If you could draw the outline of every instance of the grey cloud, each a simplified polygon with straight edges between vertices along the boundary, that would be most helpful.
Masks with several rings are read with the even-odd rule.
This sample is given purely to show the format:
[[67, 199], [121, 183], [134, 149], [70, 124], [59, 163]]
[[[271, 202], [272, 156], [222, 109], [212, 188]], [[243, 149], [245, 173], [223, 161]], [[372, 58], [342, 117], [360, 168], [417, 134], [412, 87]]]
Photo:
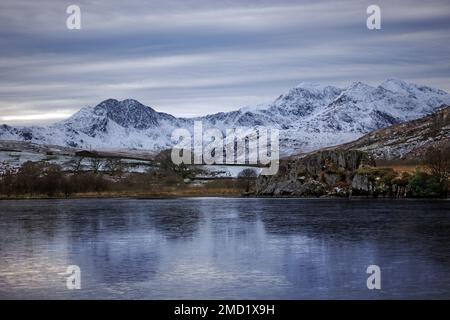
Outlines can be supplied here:
[[82, 31], [65, 30], [66, 2], [46, 0], [37, 2], [8, 0], [0, 3], [0, 110], [3, 115], [73, 112], [85, 105], [93, 105], [107, 98], [135, 98], [159, 110], [181, 115], [196, 115], [236, 108], [244, 105], [268, 102], [299, 82], [310, 81], [344, 86], [355, 80], [377, 83], [388, 77], [397, 77], [430, 85], [449, 90], [450, 66], [450, 4], [446, 1], [379, 1], [382, 11], [382, 30], [370, 31], [365, 27], [366, 9], [370, 1], [234, 1], [146, 1], [142, 0], [122, 1], [76, 1], [82, 8]]

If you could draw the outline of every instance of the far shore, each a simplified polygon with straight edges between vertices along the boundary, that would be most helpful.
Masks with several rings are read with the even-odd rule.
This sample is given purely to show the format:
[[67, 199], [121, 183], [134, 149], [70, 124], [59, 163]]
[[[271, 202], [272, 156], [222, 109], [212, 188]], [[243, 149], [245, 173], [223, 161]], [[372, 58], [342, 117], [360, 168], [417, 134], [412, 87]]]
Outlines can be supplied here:
[[165, 199], [188, 198], [236, 198], [267, 199], [340, 199], [344, 200], [353, 199], [389, 199], [430, 200], [447, 200], [450, 198], [416, 197], [400, 197], [378, 196], [352, 196], [348, 197], [327, 195], [321, 196], [299, 196], [281, 195], [273, 196], [267, 195], [245, 194], [234, 192], [223, 193], [205, 192], [182, 192], [162, 192], [158, 193], [138, 192], [112, 192], [84, 193], [72, 194], [69, 196], [58, 195], [54, 196], [42, 195], [26, 195], [12, 196], [0, 195], [0, 201], [5, 200], [65, 200], [88, 199], [133, 199], [137, 200], [144, 199]]

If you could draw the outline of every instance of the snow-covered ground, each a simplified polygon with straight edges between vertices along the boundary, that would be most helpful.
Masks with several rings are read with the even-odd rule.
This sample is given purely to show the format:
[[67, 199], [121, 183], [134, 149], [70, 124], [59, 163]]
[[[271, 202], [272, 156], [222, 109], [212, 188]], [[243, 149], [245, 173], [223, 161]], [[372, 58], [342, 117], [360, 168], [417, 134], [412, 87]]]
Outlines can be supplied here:
[[222, 178], [237, 178], [240, 172], [246, 169], [254, 170], [255, 173], [258, 177], [260, 174], [262, 169], [261, 168], [246, 166], [242, 166], [238, 165], [234, 166], [218, 165], [207, 165], [199, 167], [207, 173], [199, 176], [198, 174], [197, 178], [207, 178], [211, 177]]
[[[37, 162], [45, 162], [49, 164], [55, 164], [61, 166], [64, 171], [73, 171], [75, 167], [74, 161], [76, 160], [74, 156], [64, 155], [47, 155], [42, 153], [38, 153], [26, 151], [0, 151], [0, 170], [7, 167], [14, 169], [18, 168], [28, 161]], [[143, 173], [147, 171], [152, 165], [149, 161], [128, 159], [120, 159], [124, 167], [124, 170], [128, 172], [134, 172]], [[84, 171], [92, 170], [93, 166], [91, 158], [83, 158], [79, 170]], [[100, 159], [101, 164], [99, 169], [102, 171], [107, 170], [107, 159]]]
[[[17, 169], [27, 161], [38, 162], [45, 162], [49, 164], [55, 164], [61, 166], [64, 171], [73, 171], [75, 167], [75, 157], [67, 155], [48, 155], [43, 153], [24, 151], [0, 151], [0, 173], [5, 168]], [[234, 166], [218, 165], [202, 165], [197, 167], [201, 170], [202, 174], [198, 174], [197, 178], [237, 178], [240, 172], [246, 169], [252, 169], [258, 176], [261, 172], [261, 168], [246, 166], [242, 166], [238, 165]], [[125, 172], [144, 173], [154, 168], [152, 163], [150, 161], [133, 159], [120, 159]], [[79, 170], [84, 171], [90, 171], [93, 167], [91, 158], [83, 158]], [[107, 159], [101, 159], [101, 165], [99, 169], [101, 171], [107, 170]]]

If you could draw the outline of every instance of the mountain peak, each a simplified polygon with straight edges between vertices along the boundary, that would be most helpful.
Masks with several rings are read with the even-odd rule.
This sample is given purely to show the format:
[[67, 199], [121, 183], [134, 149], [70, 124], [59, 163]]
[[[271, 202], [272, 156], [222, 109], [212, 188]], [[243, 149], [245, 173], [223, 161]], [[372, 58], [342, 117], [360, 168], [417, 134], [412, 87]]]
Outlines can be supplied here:
[[106, 107], [106, 108], [115, 106], [119, 106], [125, 108], [136, 107], [140, 107], [151, 108], [144, 105], [137, 100], [133, 99], [127, 99], [120, 101], [116, 99], [110, 98], [99, 103], [96, 107]]
[[120, 102], [116, 99], [110, 98], [105, 100], [104, 100], [97, 105], [98, 106], [105, 106], [117, 104]]
[[321, 90], [326, 87], [317, 83], [309, 82], [300, 82], [296, 87], [296, 88], [300, 88], [308, 90]]
[[405, 81], [401, 79], [395, 78], [387, 78], [381, 85], [385, 84], [389, 84], [390, 83], [405, 86], [409, 86], [410, 84]]
[[341, 96], [344, 96], [352, 98], [350, 99], [361, 101], [367, 99], [372, 94], [375, 89], [375, 88], [362, 82], [358, 81], [354, 82], [353, 82], [342, 92]]
[[406, 81], [394, 78], [389, 78], [384, 81], [379, 87], [386, 89], [395, 93], [408, 94], [415, 86], [406, 82]]
[[[383, 82], [379, 87], [386, 89], [397, 94], [407, 95], [412, 96], [419, 97], [423, 100], [428, 100], [430, 99], [434, 100], [436, 95], [444, 97], [449, 95], [448, 93], [442, 90], [426, 86], [409, 83], [400, 79], [390, 78]], [[436, 102], [434, 101], [431, 103], [433, 104]]]
[[140, 102], [138, 100], [132, 99], [126, 99], [119, 102], [119, 103], [123, 105], [128, 107], [131, 106], [143, 106], [149, 108], [151, 108], [144, 105]]
[[297, 86], [290, 90], [290, 92], [298, 92], [299, 90], [304, 91], [302, 90], [307, 91], [314, 94], [323, 94], [327, 92], [333, 92], [340, 91], [342, 90], [338, 88], [333, 86], [327, 85], [323, 85], [311, 82], [302, 82], [297, 85]]
[[113, 99], [107, 99], [98, 104], [93, 110], [97, 116], [103, 116], [115, 122], [123, 127], [133, 127], [137, 129], [144, 129], [158, 125], [158, 113], [150, 107], [144, 105], [138, 101], [133, 99], [127, 99], [120, 101]]
[[120, 101], [119, 100], [110, 98], [103, 101], [97, 105], [94, 109], [95, 112], [101, 111], [121, 113], [134, 112], [142, 112], [146, 113], [150, 112], [155, 113], [157, 112], [152, 108], [143, 104], [137, 100], [133, 99], [127, 99]]
[[360, 81], [355, 81], [354, 83], [353, 81], [347, 89], [348, 90], [370, 90], [374, 89], [373, 87], [367, 84]]

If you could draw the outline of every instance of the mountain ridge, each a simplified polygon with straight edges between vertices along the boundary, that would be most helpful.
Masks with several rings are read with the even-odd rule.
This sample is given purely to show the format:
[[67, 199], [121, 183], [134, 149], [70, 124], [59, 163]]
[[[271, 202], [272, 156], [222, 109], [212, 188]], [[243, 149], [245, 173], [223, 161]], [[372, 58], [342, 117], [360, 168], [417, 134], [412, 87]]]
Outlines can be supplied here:
[[431, 113], [444, 104], [450, 104], [450, 95], [442, 90], [410, 83], [396, 79], [388, 79], [376, 87], [360, 82], [354, 82], [345, 88], [307, 83], [303, 82], [281, 95], [271, 103], [192, 118], [176, 117], [167, 113], [160, 112], [133, 99], [118, 100], [114, 99], [107, 99], [95, 106], [82, 108], [68, 119], [43, 127], [14, 127], [6, 125], [0, 125], [0, 139], [7, 140], [29, 141], [34, 143], [56, 145], [88, 149], [108, 149], [151, 150], [156, 152], [171, 147], [170, 135], [173, 130], [182, 127], [191, 131], [194, 120], [203, 121], [205, 128], [216, 127], [222, 130], [227, 128], [246, 127], [256, 128], [262, 126], [280, 129], [280, 153], [287, 155], [299, 152], [306, 152], [351, 141], [375, 130], [399, 123], [419, 118]]

